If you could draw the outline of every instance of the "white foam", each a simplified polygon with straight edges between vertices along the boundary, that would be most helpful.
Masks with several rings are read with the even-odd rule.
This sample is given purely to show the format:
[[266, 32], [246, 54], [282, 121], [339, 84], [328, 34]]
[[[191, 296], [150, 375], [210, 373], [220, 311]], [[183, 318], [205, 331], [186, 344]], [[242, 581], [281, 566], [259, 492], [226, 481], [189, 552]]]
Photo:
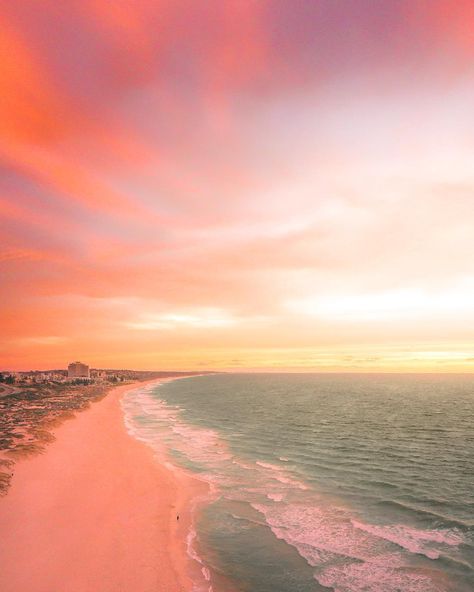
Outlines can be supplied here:
[[434, 543], [442, 545], [457, 546], [464, 542], [464, 539], [460, 532], [454, 529], [432, 530], [423, 530], [399, 524], [385, 526], [365, 524], [356, 520], [350, 520], [354, 527], [361, 530], [391, 542], [415, 554], [421, 554], [431, 559], [438, 559], [442, 550], [432, 547]]
[[256, 461], [256, 464], [264, 468], [265, 468], [278, 471], [282, 470], [280, 466], [265, 462], [261, 461]]
[[446, 586], [434, 576], [411, 569], [407, 566], [399, 568], [391, 565], [391, 557], [387, 556], [385, 564], [380, 557], [380, 562], [369, 561], [365, 562], [342, 564], [327, 568], [314, 576], [321, 585], [331, 588], [336, 592], [446, 592]]
[[[187, 548], [187, 552], [189, 557], [200, 565], [200, 570], [204, 578], [205, 582], [204, 588], [209, 592], [213, 592], [213, 588], [211, 582], [211, 575], [210, 571], [196, 551], [194, 543], [197, 537], [197, 533], [192, 526], [186, 538]], [[193, 582], [193, 592], [201, 592], [203, 589], [203, 583]]]
[[280, 502], [284, 499], [285, 495], [282, 493], [267, 493], [267, 498], [273, 501]]
[[409, 557], [393, 549], [391, 545], [396, 544], [413, 553], [421, 553], [433, 559], [439, 557], [439, 551], [423, 547], [421, 542], [455, 545], [462, 543], [462, 538], [456, 532], [413, 529], [403, 526], [381, 527], [365, 524], [352, 518], [348, 509], [344, 511], [333, 506], [321, 507], [296, 504], [252, 504], [253, 508], [261, 513], [275, 535], [297, 549], [299, 553], [315, 570], [315, 577], [322, 585], [334, 588], [335, 592], [397, 592], [401, 590], [413, 592], [444, 592], [446, 588], [438, 578], [417, 571], [411, 566]]

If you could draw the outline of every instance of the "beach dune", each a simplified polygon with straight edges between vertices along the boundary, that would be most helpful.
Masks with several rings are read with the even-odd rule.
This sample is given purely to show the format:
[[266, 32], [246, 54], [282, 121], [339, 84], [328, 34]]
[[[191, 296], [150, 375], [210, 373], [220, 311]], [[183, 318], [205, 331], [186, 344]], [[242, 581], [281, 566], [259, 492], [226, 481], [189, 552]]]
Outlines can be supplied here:
[[192, 589], [189, 559], [186, 550], [186, 535], [189, 528], [191, 499], [196, 496], [203, 484], [175, 473], [157, 462], [151, 449], [127, 434], [119, 401], [125, 391], [134, 388], [129, 385], [116, 388], [106, 397], [55, 429], [56, 440], [48, 446], [45, 453], [17, 463], [11, 489], [6, 497], [0, 499], [0, 591], [5, 592], [114, 592], [183, 591]]

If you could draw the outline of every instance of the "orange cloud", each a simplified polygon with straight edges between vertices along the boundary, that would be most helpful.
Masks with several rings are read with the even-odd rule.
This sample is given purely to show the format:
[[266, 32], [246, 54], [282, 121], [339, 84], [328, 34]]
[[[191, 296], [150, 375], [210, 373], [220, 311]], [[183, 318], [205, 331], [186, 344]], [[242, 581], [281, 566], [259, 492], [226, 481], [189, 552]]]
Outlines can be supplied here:
[[26, 40], [16, 28], [4, 17], [0, 23], [1, 32], [0, 41], [0, 74], [2, 81], [2, 92], [0, 96], [0, 132], [2, 137], [10, 140], [35, 141], [52, 139], [65, 130], [62, 124], [63, 105], [57, 98], [39, 57], [34, 55]]
[[471, 58], [474, 51], [474, 38], [473, 34], [474, 20], [474, 4], [469, 0], [457, 0], [455, 3], [448, 0], [434, 0], [434, 2], [422, 2], [420, 8], [420, 17], [423, 16], [425, 21], [431, 24], [432, 31], [440, 40], [446, 44], [454, 43], [465, 53], [467, 58]]
[[[368, 0], [352, 3], [261, 1], [90, 0], [5, 2], [1, 10], [0, 178], [1, 364], [14, 368], [65, 364], [71, 358], [83, 358], [95, 365], [148, 367], [380, 369], [467, 368], [473, 351], [464, 314], [447, 314], [436, 295], [448, 293], [451, 303], [464, 302], [473, 269], [472, 148], [474, 121], [470, 115], [474, 81], [464, 62], [471, 54], [471, 3], [383, 1], [380, 11]], [[408, 306], [385, 295], [423, 293], [410, 319], [401, 319]], [[367, 322], [356, 314], [374, 303], [386, 314]]]

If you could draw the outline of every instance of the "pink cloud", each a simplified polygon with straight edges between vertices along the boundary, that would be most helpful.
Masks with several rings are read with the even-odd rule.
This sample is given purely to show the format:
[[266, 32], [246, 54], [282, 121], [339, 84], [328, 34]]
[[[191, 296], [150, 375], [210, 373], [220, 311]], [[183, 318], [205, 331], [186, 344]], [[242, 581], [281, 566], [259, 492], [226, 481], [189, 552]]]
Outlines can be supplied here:
[[[1, 182], [0, 207], [2, 286], [2, 326], [12, 359], [58, 361], [62, 354], [60, 344], [46, 339], [50, 335], [66, 340], [64, 355], [72, 355], [75, 342], [99, 355], [98, 340], [123, 362], [132, 343], [134, 363], [156, 344], [164, 348], [160, 325], [174, 319], [195, 319], [195, 323], [177, 322], [169, 347], [178, 354], [188, 345], [215, 348], [243, 349], [255, 346], [315, 347], [376, 342], [385, 330], [386, 340], [433, 340], [435, 331], [424, 321], [393, 327], [336, 327], [327, 320], [298, 317], [284, 305], [288, 301], [415, 289], [433, 293], [444, 283], [461, 284], [472, 272], [472, 176], [470, 172], [474, 122], [470, 116], [474, 81], [465, 64], [471, 57], [472, 6], [467, 2], [409, 2], [384, 1], [374, 10], [373, 2], [339, 3], [269, 1], [191, 2], [164, 0], [73, 0], [67, 3], [26, 1], [2, 6], [0, 129]], [[446, 341], [454, 344], [467, 338], [458, 321], [442, 325]], [[209, 310], [234, 321], [215, 334]], [[136, 333], [132, 327], [148, 322], [152, 329]]]

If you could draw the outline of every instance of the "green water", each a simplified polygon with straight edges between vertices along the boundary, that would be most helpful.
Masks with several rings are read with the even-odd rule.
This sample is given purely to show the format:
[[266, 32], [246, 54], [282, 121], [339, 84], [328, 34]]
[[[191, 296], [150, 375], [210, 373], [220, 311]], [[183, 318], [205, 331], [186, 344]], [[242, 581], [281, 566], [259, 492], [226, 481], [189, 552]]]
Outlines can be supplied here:
[[391, 375], [244, 374], [205, 376], [174, 381], [135, 396], [128, 412], [146, 441], [157, 438], [169, 450], [171, 460], [212, 484], [214, 496], [199, 514], [195, 547], [210, 575], [208, 585], [219, 591], [220, 574], [239, 590], [258, 592], [304, 592], [332, 589], [343, 592], [466, 592], [474, 589], [474, 379], [469, 376]]

